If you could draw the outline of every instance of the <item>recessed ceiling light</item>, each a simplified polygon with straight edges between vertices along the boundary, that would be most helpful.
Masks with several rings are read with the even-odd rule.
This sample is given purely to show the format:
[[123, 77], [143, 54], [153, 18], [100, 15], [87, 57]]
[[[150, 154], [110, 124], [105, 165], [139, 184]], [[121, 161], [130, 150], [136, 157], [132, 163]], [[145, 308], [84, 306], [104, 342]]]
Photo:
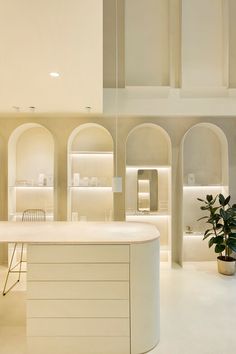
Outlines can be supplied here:
[[58, 77], [61, 75], [57, 72], [50, 72], [50, 76], [53, 77]]

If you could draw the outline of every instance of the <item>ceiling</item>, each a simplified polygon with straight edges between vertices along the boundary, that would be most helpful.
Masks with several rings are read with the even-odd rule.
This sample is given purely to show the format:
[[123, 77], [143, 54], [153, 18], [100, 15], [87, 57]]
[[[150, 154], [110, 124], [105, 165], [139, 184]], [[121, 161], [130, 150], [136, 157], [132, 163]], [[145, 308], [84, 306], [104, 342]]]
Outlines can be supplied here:
[[[35, 112], [87, 112], [89, 106], [91, 113], [102, 112], [103, 61], [102, 46], [103, 41], [102, 16], [102, 0], [1, 0], [0, 7], [0, 112], [12, 112], [16, 111], [25, 112], [35, 110]], [[54, 78], [49, 76], [50, 72], [58, 72], [61, 76]]]

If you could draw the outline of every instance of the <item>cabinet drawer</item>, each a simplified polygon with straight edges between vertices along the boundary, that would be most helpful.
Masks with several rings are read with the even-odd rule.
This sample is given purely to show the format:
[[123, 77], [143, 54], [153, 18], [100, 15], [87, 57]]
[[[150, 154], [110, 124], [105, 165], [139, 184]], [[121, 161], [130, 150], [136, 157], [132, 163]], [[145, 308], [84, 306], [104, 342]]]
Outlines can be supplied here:
[[30, 336], [72, 336], [70, 337], [77, 336], [81, 337], [86, 336], [109, 336], [118, 337], [122, 336], [124, 337], [129, 336], [129, 319], [111, 318], [54, 318], [28, 318], [27, 321], [27, 335]]
[[59, 282], [61, 281], [53, 282], [43, 282], [39, 281], [35, 282], [27, 282], [27, 298], [30, 299], [129, 299], [129, 282], [125, 281], [113, 282], [112, 281], [106, 282], [99, 281], [99, 282], [82, 281], [78, 282]]
[[37, 281], [41, 280], [42, 281], [58, 281], [62, 280], [66, 281], [95, 280], [97, 281], [102, 280], [129, 280], [129, 264], [122, 263], [118, 264], [87, 264], [28, 264], [28, 272], [27, 277], [28, 281], [36, 280]]
[[28, 337], [27, 341], [29, 350], [29, 353], [38, 354], [76, 354], [80, 353], [87, 354], [130, 354], [130, 339], [127, 337]]
[[73, 318], [77, 317], [98, 318], [104, 317], [129, 318], [129, 300], [73, 300], [27, 300], [27, 317], [29, 318], [58, 317], [68, 317]]
[[28, 263], [108, 263], [112, 262], [116, 263], [118, 262], [125, 263], [129, 262], [129, 245], [57, 245], [50, 244], [48, 245], [40, 245], [32, 244], [28, 246]]

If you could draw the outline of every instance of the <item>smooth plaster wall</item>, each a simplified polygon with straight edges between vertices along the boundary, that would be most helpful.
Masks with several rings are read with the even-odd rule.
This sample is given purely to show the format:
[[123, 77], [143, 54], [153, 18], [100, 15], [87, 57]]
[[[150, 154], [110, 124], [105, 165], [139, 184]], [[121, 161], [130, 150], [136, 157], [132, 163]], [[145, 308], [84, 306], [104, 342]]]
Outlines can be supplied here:
[[[185, 133], [193, 126], [200, 123], [212, 123], [222, 129], [226, 136], [228, 142], [229, 156], [229, 192], [232, 196], [232, 200], [236, 200], [236, 122], [234, 117], [221, 118], [217, 117], [180, 117], [176, 118], [170, 117], [150, 117], [140, 116], [138, 117], [124, 116], [119, 118], [118, 135], [118, 174], [123, 177], [123, 193], [114, 193], [114, 214], [116, 220], [125, 220], [125, 168], [126, 162], [125, 145], [128, 134], [136, 127], [141, 124], [148, 123], [154, 124], [164, 128], [170, 137], [171, 143], [172, 169], [171, 186], [172, 199], [172, 261], [182, 262], [182, 241], [183, 237], [182, 232], [182, 188], [183, 184], [182, 165], [182, 143]], [[31, 122], [40, 124], [48, 129], [52, 134], [55, 146], [54, 153], [55, 195], [54, 201], [55, 205], [55, 220], [66, 220], [67, 216], [67, 150], [68, 140], [74, 129], [81, 125], [89, 122], [100, 124], [110, 132], [114, 140], [115, 134], [115, 117], [110, 116], [80, 115], [66, 115], [60, 114], [56, 115], [24, 114], [20, 114], [8, 115], [0, 114], [0, 164], [1, 171], [0, 186], [0, 216], [2, 220], [7, 220], [7, 195], [8, 187], [7, 164], [7, 146], [9, 137], [15, 128], [25, 123]]]
[[223, 0], [183, 0], [182, 3], [182, 87], [217, 87], [224, 86], [224, 42], [224, 25]]
[[124, 37], [125, 29], [124, 21], [125, 23], [125, 0], [121, 0], [117, 1], [117, 15], [116, 12], [116, 0], [103, 0], [103, 88], [109, 88], [116, 87], [117, 84], [119, 88], [125, 86], [125, 39]]
[[229, 0], [229, 87], [235, 88], [236, 86], [236, 68], [235, 64], [236, 60], [236, 20], [235, 22], [236, 14], [236, 1], [234, 0]]
[[167, 86], [169, 82], [169, 2], [165, 0], [126, 0], [125, 13], [125, 66], [126, 86]]
[[209, 127], [203, 126], [196, 126], [191, 129], [186, 135], [184, 142], [184, 184], [188, 185], [188, 174], [193, 173], [195, 176], [195, 185], [214, 185], [222, 183], [222, 168], [221, 147], [221, 143], [217, 135]]

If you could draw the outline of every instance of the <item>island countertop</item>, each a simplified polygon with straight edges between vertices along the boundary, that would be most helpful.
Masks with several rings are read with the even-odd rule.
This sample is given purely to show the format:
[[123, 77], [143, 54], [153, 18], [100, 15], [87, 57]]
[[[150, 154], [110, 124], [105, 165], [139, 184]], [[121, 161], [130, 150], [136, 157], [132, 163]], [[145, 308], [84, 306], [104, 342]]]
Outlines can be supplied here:
[[134, 222], [69, 222], [65, 221], [43, 222], [14, 222], [2, 221], [0, 224], [0, 242], [5, 243], [17, 242], [28, 243], [67, 243], [76, 244], [85, 243], [107, 244], [105, 243], [123, 244], [142, 243], [151, 241], [156, 239], [160, 236], [159, 232], [155, 226], [149, 224]]

